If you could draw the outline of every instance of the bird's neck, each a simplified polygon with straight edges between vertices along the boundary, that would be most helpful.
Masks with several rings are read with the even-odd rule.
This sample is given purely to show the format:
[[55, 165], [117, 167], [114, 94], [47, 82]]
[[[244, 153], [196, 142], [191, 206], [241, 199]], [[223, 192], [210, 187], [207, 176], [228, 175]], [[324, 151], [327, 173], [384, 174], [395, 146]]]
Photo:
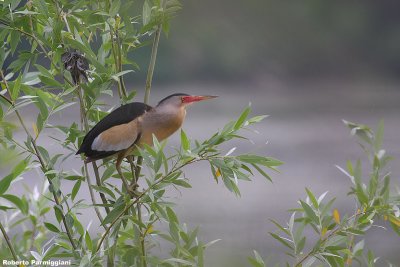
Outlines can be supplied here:
[[[177, 108], [169, 105], [164, 106], [158, 106], [151, 111], [146, 114], [146, 118], [143, 122], [142, 128], [146, 131], [142, 134], [145, 134], [144, 138], [147, 139], [151, 138], [153, 133], [157, 138], [160, 141], [168, 137], [180, 128], [186, 115], [186, 111], [184, 107]], [[146, 144], [147, 142], [151, 140], [147, 140]]]

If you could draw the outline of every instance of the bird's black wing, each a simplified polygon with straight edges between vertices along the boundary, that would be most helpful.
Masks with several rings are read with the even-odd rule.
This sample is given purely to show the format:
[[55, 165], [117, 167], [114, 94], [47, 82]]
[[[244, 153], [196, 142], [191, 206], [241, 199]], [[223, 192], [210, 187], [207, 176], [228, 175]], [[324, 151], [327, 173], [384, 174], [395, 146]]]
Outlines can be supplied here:
[[86, 134], [80, 147], [76, 154], [84, 153], [88, 157], [93, 160], [98, 159], [104, 158], [108, 156], [113, 155], [119, 151], [96, 151], [91, 148], [93, 142], [96, 137], [103, 132], [115, 126], [125, 124], [130, 122], [134, 120], [145, 113], [153, 108], [146, 104], [138, 102], [134, 102], [132, 103], [121, 106], [113, 111], [101, 120]]

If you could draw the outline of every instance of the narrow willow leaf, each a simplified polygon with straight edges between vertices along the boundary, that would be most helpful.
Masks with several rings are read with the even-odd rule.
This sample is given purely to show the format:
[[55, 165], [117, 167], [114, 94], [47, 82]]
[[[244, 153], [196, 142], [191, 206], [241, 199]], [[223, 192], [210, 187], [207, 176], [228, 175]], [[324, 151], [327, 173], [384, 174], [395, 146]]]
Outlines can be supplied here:
[[148, 24], [150, 22], [151, 14], [151, 8], [150, 4], [148, 0], [145, 0], [143, 5], [142, 18], [143, 21], [142, 22], [144, 26]]
[[124, 203], [121, 203], [118, 205], [110, 211], [104, 219], [102, 223], [102, 225], [105, 225], [112, 222], [113, 221], [119, 216], [120, 216], [125, 207]]
[[305, 189], [309, 198], [315, 209], [318, 209], [319, 208], [319, 204], [313, 193], [307, 188]]
[[303, 208], [304, 211], [309, 219], [315, 223], [318, 224], [318, 219], [319, 221], [318, 217], [313, 209], [306, 203], [300, 200], [300, 203]]
[[178, 180], [173, 180], [172, 183], [179, 186], [186, 188], [191, 188], [192, 186], [186, 181], [182, 179], [176, 179]]
[[122, 71], [111, 76], [115, 81], [119, 81], [119, 77], [131, 72], [134, 72], [134, 70], [124, 70], [126, 71]]
[[[17, 99], [21, 88], [21, 83], [22, 75], [19, 75], [17, 79], [14, 82], [12, 87], [11, 88], [10, 86], [11, 96], [14, 101], [15, 100]], [[12, 88], [12, 91], [11, 89]]]
[[293, 248], [292, 244], [291, 244], [282, 237], [277, 235], [278, 234], [275, 234], [271, 232], [268, 233], [271, 235], [271, 236], [282, 244], [289, 248], [289, 249], [293, 250]]
[[59, 227], [57, 227], [51, 223], [47, 222], [44, 222], [45, 227], [49, 230], [56, 233], [58, 233], [61, 231], [57, 228]]
[[181, 144], [184, 151], [186, 151], [190, 150], [190, 142], [186, 134], [182, 129], [181, 131]]
[[78, 180], [75, 184], [72, 190], [71, 197], [72, 200], [74, 200], [76, 196], [79, 191], [81, 184], [81, 180]]
[[[27, 215], [28, 213], [28, 203], [25, 204], [23, 200], [18, 197], [14, 195], [5, 194], [3, 195], [0, 194], [1, 197], [9, 201], [15, 205], [23, 214]], [[26, 198], [25, 201], [26, 203]]]
[[271, 182], [272, 182], [272, 178], [263, 170], [257, 165], [252, 163], [251, 165], [257, 170], [260, 174]]
[[272, 219], [269, 219], [273, 224], [286, 234], [289, 235], [290, 235], [290, 232], [287, 230], [289, 229], [287, 229], [282, 226], [276, 221]]
[[13, 179], [15, 179], [14, 175], [12, 174], [7, 175], [4, 179], [0, 180], [0, 195], [4, 194], [8, 189]]
[[93, 249], [93, 244], [92, 240], [88, 231], [86, 231], [85, 236], [85, 242], [87, 247], [91, 252]]
[[102, 186], [92, 185], [91, 187], [97, 191], [103, 193], [104, 193], [108, 195], [113, 199], [115, 199], [116, 198], [114, 192], [113, 194], [112, 190], [104, 186]]
[[243, 125], [251, 110], [250, 107], [248, 107], [245, 109], [244, 110], [240, 116], [237, 120], [234, 126], [233, 125], [234, 130], [236, 130], [240, 129]]
[[75, 104], [75, 102], [67, 102], [69, 103], [64, 103], [56, 107], [52, 112], [52, 113], [56, 113], [61, 111], [62, 110]]
[[179, 222], [177, 217], [175, 213], [170, 207], [166, 207], [166, 211], [170, 222], [173, 222], [178, 224]]

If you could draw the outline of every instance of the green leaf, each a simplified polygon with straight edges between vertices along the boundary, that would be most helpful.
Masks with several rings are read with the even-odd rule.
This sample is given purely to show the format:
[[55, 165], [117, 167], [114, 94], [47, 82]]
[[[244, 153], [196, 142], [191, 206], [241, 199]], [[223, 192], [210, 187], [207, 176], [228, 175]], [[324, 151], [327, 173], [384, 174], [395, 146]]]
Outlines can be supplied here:
[[134, 72], [134, 70], [124, 70], [126, 71], [122, 71], [111, 76], [111, 78], [115, 80], [116, 81], [120, 80], [119, 79], [119, 77], [131, 72]]
[[53, 206], [53, 207], [57, 221], [60, 223], [63, 217], [63, 213], [62, 206], [58, 205], [57, 205]]
[[12, 99], [15, 100], [17, 99], [20, 91], [21, 85], [22, 75], [19, 75], [15, 81], [14, 82], [12, 87], [10, 87], [11, 95]]
[[287, 240], [280, 236], [278, 236], [278, 235], [271, 232], [268, 233], [271, 235], [271, 236], [282, 244], [289, 248], [289, 249], [293, 250], [293, 248], [292, 244], [290, 244]]
[[178, 224], [179, 222], [177, 217], [173, 210], [169, 207], [166, 207], [166, 211], [170, 222], [173, 222]]
[[315, 212], [308, 204], [301, 200], [300, 199], [300, 203], [303, 208], [304, 211], [308, 218], [311, 219], [314, 223], [318, 224], [319, 219]]
[[108, 195], [113, 199], [115, 199], [116, 198], [114, 193], [113, 193], [111, 189], [107, 188], [108, 187], [100, 186], [92, 185], [92, 188], [99, 192], [100, 192], [104, 193]]
[[184, 151], [186, 151], [190, 150], [190, 142], [186, 134], [182, 128], [181, 133], [181, 144]]
[[184, 264], [186, 266], [196, 266], [196, 264], [186, 260], [177, 258], [170, 258], [163, 261], [164, 262], [172, 262]]
[[50, 78], [46, 76], [39, 75], [39, 78], [41, 82], [48, 86], [59, 88], [62, 88], [63, 86], [62, 84], [53, 78]]
[[304, 238], [303, 236], [297, 244], [296, 249], [297, 254], [301, 252], [302, 252], [303, 249], [305, 245], [306, 241], [306, 237], [304, 235]]
[[102, 223], [102, 225], [105, 225], [114, 221], [117, 217], [121, 215], [122, 212], [125, 208], [125, 203], [120, 203], [116, 202], [118, 203], [107, 215], [104, 219]]
[[147, 25], [150, 21], [151, 17], [151, 8], [150, 4], [148, 0], [145, 0], [143, 6], [142, 16], [142, 20], [143, 26]]
[[242, 113], [236, 122], [233, 128], [235, 129], [233, 130], [237, 130], [240, 129], [243, 125], [251, 110], [250, 107], [247, 107]]
[[48, 116], [49, 115], [47, 106], [42, 97], [41, 98], [39, 94], [39, 98], [35, 99], [37, 100], [36, 105], [39, 108], [40, 112], [40, 116], [41, 116], [43, 120], [47, 120]]
[[26, 170], [28, 163], [26, 160], [22, 160], [24, 161], [19, 162], [14, 168], [11, 174], [8, 175], [0, 181], [0, 195], [4, 194], [8, 189], [12, 181], [16, 178], [22, 173]]
[[16, 50], [17, 46], [20, 40], [20, 34], [16, 31], [11, 31], [10, 35], [9, 36], [10, 40], [10, 44], [12, 55]]
[[87, 247], [91, 252], [93, 249], [93, 243], [89, 233], [87, 232], [89, 231], [86, 231], [85, 236], [85, 242]]
[[49, 230], [56, 233], [59, 233], [60, 231], [56, 226], [48, 222], [44, 222], [45, 227]]
[[76, 196], [79, 191], [81, 184], [81, 180], [78, 180], [75, 184], [72, 190], [71, 197], [72, 200], [74, 200]]
[[0, 181], [0, 195], [4, 194], [8, 189], [11, 183], [15, 178], [13, 174], [10, 174], [8, 175], [1, 180]]
[[272, 219], [269, 219], [273, 224], [286, 234], [289, 235], [290, 235], [290, 232], [282, 226], [276, 221]]
[[68, 102], [57, 106], [52, 112], [53, 113], [60, 112], [62, 110], [75, 104], [75, 102]]
[[3, 198], [9, 201], [15, 205], [23, 214], [27, 215], [28, 213], [28, 208], [29, 210], [28, 204], [26, 200], [27, 199], [21, 199], [14, 195], [10, 195], [8, 194], [2, 195], [0, 194], [2, 198]]
[[261, 115], [253, 117], [249, 119], [248, 118], [248, 123], [251, 124], [257, 123], [263, 120], [269, 116], [267, 115]]
[[176, 179], [178, 180], [173, 180], [172, 183], [179, 186], [186, 188], [190, 188], [192, 187], [188, 182], [183, 179]]
[[73, 227], [74, 223], [74, 221], [75, 221], [73, 216], [69, 213], [68, 212], [65, 216], [66, 223], [69, 228], [71, 229]]
[[272, 182], [272, 180], [270, 176], [263, 170], [257, 165], [252, 163], [251, 165], [257, 170], [260, 174], [271, 182]]
[[253, 258], [249, 257], [248, 259], [252, 265], [252, 266], [257, 267], [265, 267], [265, 263], [257, 251], [253, 250], [255, 257]]
[[315, 209], [318, 209], [319, 207], [318, 201], [317, 200], [311, 191], [307, 188], [306, 187], [306, 191], [309, 198]]

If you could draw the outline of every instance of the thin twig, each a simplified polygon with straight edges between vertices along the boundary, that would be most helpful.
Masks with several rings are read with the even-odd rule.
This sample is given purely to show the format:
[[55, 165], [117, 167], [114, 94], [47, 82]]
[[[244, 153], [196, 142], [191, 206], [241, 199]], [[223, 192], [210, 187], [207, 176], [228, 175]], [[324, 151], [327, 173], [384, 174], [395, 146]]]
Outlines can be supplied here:
[[[88, 172], [87, 164], [85, 162], [84, 164], [84, 168], [85, 174], [89, 189], [89, 193], [94, 207], [96, 213], [101, 223], [102, 221], [103, 223], [103, 219], [99, 210], [97, 206], [97, 205], [94, 194], [92, 186], [92, 183], [89, 175]], [[105, 229], [107, 228], [103, 225], [103, 226]]]
[[17, 256], [14, 248], [9, 237], [6, 232], [3, 226], [0, 221], [0, 229], [4, 237], [8, 247], [10, 250], [13, 257], [15, 261], [18, 261], [18, 257]]
[[[145, 233], [142, 232], [139, 225], [139, 238], [141, 249], [141, 251], [142, 255], [141, 260], [143, 267], [147, 267], [146, 253], [145, 240]], [[139, 203], [137, 204], [138, 218], [139, 222], [142, 222], [142, 216], [141, 207], [141, 203]]]

